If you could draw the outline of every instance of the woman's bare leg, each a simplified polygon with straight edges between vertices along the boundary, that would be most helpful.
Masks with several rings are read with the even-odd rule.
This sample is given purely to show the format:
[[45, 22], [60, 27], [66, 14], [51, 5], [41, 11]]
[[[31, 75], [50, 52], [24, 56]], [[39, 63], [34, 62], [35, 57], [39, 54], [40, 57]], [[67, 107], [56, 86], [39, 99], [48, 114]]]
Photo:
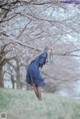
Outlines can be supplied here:
[[33, 85], [33, 89], [37, 97], [38, 97], [38, 95], [36, 85]]
[[39, 100], [43, 100], [41, 98], [41, 91], [39, 86], [35, 85], [33, 85], [33, 88], [36, 95]]
[[41, 95], [41, 91], [40, 86], [35, 87], [37, 88], [38, 99], [41, 100], [42, 100]]

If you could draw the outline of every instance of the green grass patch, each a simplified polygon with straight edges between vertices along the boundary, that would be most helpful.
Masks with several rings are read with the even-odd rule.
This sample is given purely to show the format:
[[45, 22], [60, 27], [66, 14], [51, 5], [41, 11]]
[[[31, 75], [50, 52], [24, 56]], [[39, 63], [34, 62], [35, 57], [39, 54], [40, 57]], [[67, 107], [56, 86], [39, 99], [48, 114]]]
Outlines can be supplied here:
[[8, 119], [37, 119], [35, 118], [42, 119], [80, 119], [80, 100], [73, 99], [69, 98], [60, 97], [53, 94], [47, 94], [43, 93], [43, 99], [42, 101], [38, 101], [33, 91], [24, 91], [20, 90], [4, 89], [0, 89], [0, 112], [2, 111], [6, 111], [8, 115]]
[[8, 105], [10, 101], [10, 100], [9, 96], [11, 95], [7, 95], [5, 92], [4, 94], [2, 90], [0, 90], [0, 109], [3, 109], [7, 108]]

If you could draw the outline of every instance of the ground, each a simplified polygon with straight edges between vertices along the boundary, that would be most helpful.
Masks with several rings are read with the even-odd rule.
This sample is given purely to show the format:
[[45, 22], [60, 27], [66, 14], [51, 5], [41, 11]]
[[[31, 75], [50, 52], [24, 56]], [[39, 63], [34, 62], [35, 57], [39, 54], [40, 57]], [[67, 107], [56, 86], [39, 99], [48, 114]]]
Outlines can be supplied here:
[[0, 113], [2, 112], [6, 112], [8, 117], [8, 119], [38, 119], [36, 118], [41, 119], [80, 119], [80, 101], [79, 99], [75, 99], [64, 97], [60, 97], [53, 94], [45, 93], [43, 93], [43, 99], [42, 101], [38, 101], [36, 97], [35, 96], [33, 91], [24, 91], [20, 90], [6, 89], [0, 89]]

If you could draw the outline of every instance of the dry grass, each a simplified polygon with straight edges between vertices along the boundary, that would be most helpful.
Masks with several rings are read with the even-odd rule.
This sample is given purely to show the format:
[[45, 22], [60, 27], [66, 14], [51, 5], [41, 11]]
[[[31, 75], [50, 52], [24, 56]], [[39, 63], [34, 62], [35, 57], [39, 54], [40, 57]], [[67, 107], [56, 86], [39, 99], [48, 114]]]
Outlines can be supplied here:
[[0, 89], [0, 112], [5, 111], [3, 112], [7, 112], [8, 116], [8, 119], [80, 119], [80, 100], [79, 100], [68, 98], [59, 97], [53, 94], [45, 94], [44, 92], [43, 96], [43, 100], [42, 101], [38, 101], [33, 92], [27, 91], [16, 90], [6, 89], [7, 90], [3, 89]]

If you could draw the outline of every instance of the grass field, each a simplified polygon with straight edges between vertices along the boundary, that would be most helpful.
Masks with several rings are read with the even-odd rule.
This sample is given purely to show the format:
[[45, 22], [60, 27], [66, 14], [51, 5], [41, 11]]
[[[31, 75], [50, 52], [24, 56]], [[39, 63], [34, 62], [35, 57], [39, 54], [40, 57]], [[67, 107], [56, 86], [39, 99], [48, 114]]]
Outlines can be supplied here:
[[43, 99], [42, 101], [38, 101], [36, 97], [35, 96], [33, 90], [32, 92], [30, 91], [15, 90], [9, 89], [0, 89], [0, 113], [3, 112], [7, 112], [8, 117], [6, 118], [9, 119], [80, 119], [80, 100], [63, 97], [60, 97], [53, 94], [47, 94], [43, 93]]

